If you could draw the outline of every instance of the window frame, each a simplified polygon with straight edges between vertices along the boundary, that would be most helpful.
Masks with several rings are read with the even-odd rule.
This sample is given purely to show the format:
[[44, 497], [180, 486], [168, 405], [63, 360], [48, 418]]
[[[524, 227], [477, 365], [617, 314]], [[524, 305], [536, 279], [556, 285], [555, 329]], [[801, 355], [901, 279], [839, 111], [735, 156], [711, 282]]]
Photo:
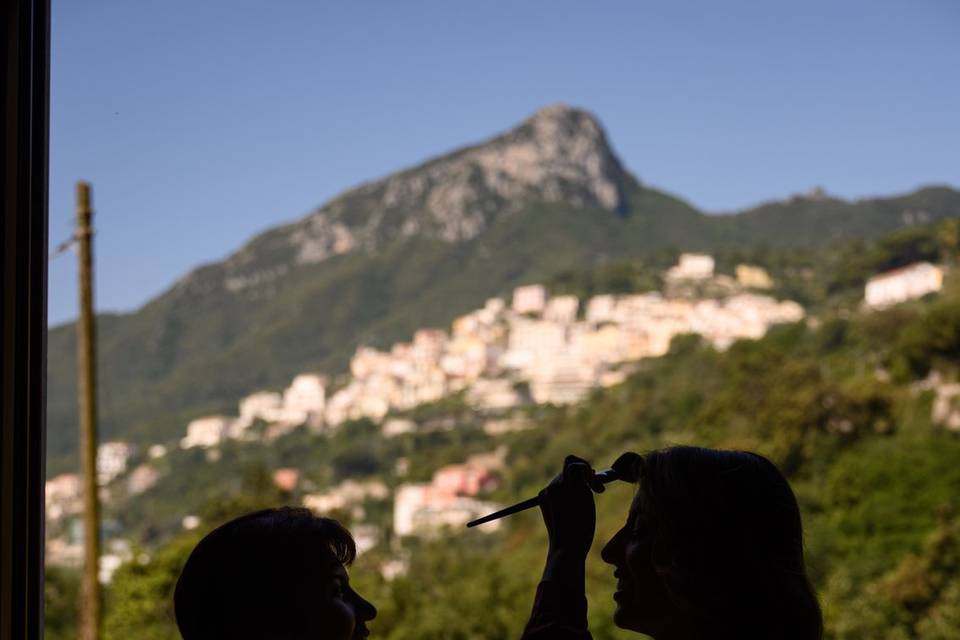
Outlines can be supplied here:
[[50, 0], [6, 0], [0, 4], [0, 22], [5, 36], [2, 57], [3, 125], [0, 129], [0, 199], [4, 211], [0, 234], [0, 380], [0, 640], [43, 640], [45, 423], [47, 272], [50, 16]]

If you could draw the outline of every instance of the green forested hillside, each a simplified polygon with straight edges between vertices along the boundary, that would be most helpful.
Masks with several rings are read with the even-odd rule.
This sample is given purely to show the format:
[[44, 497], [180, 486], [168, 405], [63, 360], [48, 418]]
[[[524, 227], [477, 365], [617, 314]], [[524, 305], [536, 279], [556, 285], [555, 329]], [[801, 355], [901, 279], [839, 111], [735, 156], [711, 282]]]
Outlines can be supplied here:
[[[927, 188], [901, 197], [856, 201], [802, 197], [733, 215], [707, 216], [676, 197], [642, 185], [621, 167], [596, 120], [584, 111], [555, 106], [547, 109], [506, 134], [346, 192], [300, 221], [262, 233], [223, 262], [202, 266], [133, 314], [104, 314], [99, 318], [100, 432], [103, 438], [122, 438], [142, 443], [171, 441], [191, 418], [207, 413], [232, 410], [240, 397], [259, 388], [279, 388], [298, 372], [310, 370], [339, 373], [358, 344], [384, 345], [407, 336], [417, 327], [442, 326], [490, 296], [506, 294], [514, 285], [545, 279], [563, 271], [589, 270], [626, 256], [675, 255], [680, 250], [764, 249], [773, 261], [782, 249], [821, 247], [838, 240], [876, 237], [892, 230], [960, 215], [960, 193], [948, 188]], [[50, 474], [72, 467], [76, 437], [75, 326], [66, 324], [50, 331], [48, 350], [48, 442]], [[517, 149], [543, 149], [535, 129], [542, 118], [552, 118], [571, 148], [591, 150], [587, 157], [543, 157], [541, 182], [525, 182], [525, 173], [511, 182], [503, 167], [489, 168], [492, 161]]]
[[[700, 215], [676, 199], [638, 186], [629, 200], [632, 212], [624, 217], [555, 204], [531, 205], [527, 211], [500, 219], [482, 235], [463, 243], [451, 244], [428, 238], [410, 238], [372, 255], [353, 253], [299, 268], [267, 287], [236, 292], [210, 287], [192, 295], [175, 288], [133, 314], [100, 316], [101, 432], [105, 438], [122, 437], [142, 442], [170, 440], [179, 434], [187, 420], [203, 413], [232, 410], [240, 397], [259, 388], [279, 388], [301, 370], [340, 372], [357, 344], [385, 345], [408, 336], [419, 326], [446, 326], [454, 317], [477, 306], [486, 296], [506, 294], [516, 284], [544, 280], [562, 272], [591, 270], [626, 256], [662, 256], [658, 264], [675, 257], [679, 250], [725, 251], [729, 261], [741, 258], [775, 266], [784, 254], [797, 253], [793, 240], [831, 249], [830, 236], [875, 237], [897, 221], [879, 219], [869, 233], [857, 226], [844, 230], [844, 215], [836, 212], [830, 233], [807, 238], [803, 214], [765, 235], [741, 234], [738, 216], [715, 218]], [[49, 446], [52, 473], [64, 467], [75, 444], [75, 328], [70, 324], [52, 330], [49, 339]], [[938, 217], [960, 215], [960, 194], [947, 190], [948, 197], [930, 214]], [[851, 220], [892, 209], [885, 200], [849, 206], [859, 211]], [[899, 200], [896, 206], [915, 207], [927, 197], [925, 190]], [[876, 265], [866, 263], [859, 273], [849, 275], [861, 283]], [[798, 269], [788, 281], [801, 287], [803, 275]], [[795, 256], [784, 259], [796, 268]], [[806, 278], [824, 287], [820, 278]]]
[[[928, 224], [943, 216], [943, 212], [956, 209], [956, 191], [942, 186], [924, 188], [909, 194], [885, 198], [870, 198], [850, 202], [830, 197], [809, 197], [797, 196], [785, 201], [764, 204], [738, 214], [732, 218], [726, 232], [752, 245], [766, 244], [804, 246], [818, 245], [835, 240], [876, 237], [902, 227]], [[782, 234], [779, 241], [773, 240]]]
[[[942, 293], [882, 311], [864, 312], [852, 298], [855, 276], [868, 265], [896, 264], [931, 250], [951, 264], [956, 259], [955, 224], [903, 231], [878, 241], [834, 247], [832, 262], [818, 265], [817, 251], [779, 260], [783, 274], [796, 270], [819, 310], [814, 321], [779, 327], [760, 340], [739, 342], [720, 353], [691, 336], [676, 338], [667, 357], [646, 360], [624, 384], [600, 391], [576, 407], [537, 407], [529, 416], [536, 428], [494, 437], [483, 434], [477, 417], [455, 399], [419, 410], [418, 418], [453, 417], [456, 429], [383, 439], [372, 423], [345, 424], [332, 438], [297, 432], [269, 446], [231, 445], [214, 464], [196, 450], [171, 455], [166, 478], [153, 490], [107, 513], [141, 535], [153, 557], [121, 568], [108, 594], [107, 638], [176, 639], [168, 613], [170, 588], [197, 534], [176, 534], [178, 516], [191, 509], [202, 513], [206, 527], [257, 505], [299, 501], [299, 495], [281, 494], [271, 487], [265, 471], [278, 466], [300, 466], [308, 486], [321, 489], [346, 478], [381, 478], [390, 485], [424, 479], [437, 467], [505, 443], [511, 452], [495, 500], [509, 502], [535, 493], [556, 471], [564, 456], [572, 451], [605, 467], [621, 452], [684, 444], [755, 450], [772, 458], [789, 477], [803, 511], [809, 567], [825, 610], [828, 638], [851, 640], [863, 638], [944, 640], [955, 637], [960, 615], [960, 435], [931, 422], [934, 371], [944, 383], [960, 376], [960, 280], [953, 274]], [[512, 517], [501, 532], [462, 531], [439, 540], [404, 543], [411, 565], [406, 576], [387, 583], [376, 568], [398, 550], [388, 543], [361, 557], [351, 573], [358, 589], [376, 603], [381, 614], [371, 625], [374, 636], [394, 640], [517, 638], [529, 609], [547, 543], [537, 512]], [[596, 639], [631, 637], [611, 626], [613, 571], [599, 559], [599, 548], [624, 519], [632, 488], [614, 485], [598, 499], [598, 539], [588, 563], [591, 628]], [[52, 628], [70, 630], [61, 603], [71, 584], [68, 576], [52, 575], [49, 597], [59, 615]], [[623, 277], [607, 279], [602, 270], [563, 276], [566, 284], [584, 282], [600, 290], [625, 286]], [[388, 522], [386, 504], [369, 504], [366, 521]], [[411, 474], [398, 478], [395, 463], [401, 456], [409, 459]], [[609, 268], [622, 275], [633, 262]], [[335, 514], [350, 525], [350, 514]]]

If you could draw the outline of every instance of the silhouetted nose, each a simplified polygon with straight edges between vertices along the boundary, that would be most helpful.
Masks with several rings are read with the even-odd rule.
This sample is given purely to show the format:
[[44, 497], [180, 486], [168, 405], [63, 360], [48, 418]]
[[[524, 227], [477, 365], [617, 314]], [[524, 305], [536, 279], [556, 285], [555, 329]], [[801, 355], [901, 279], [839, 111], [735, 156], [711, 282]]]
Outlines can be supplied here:
[[617, 566], [621, 566], [624, 555], [624, 550], [625, 528], [622, 528], [614, 535], [604, 547], [601, 552], [601, 557], [606, 563]]
[[357, 600], [355, 604], [355, 612], [358, 619], [365, 622], [373, 619], [377, 616], [377, 611], [375, 607], [372, 603], [357, 595]]

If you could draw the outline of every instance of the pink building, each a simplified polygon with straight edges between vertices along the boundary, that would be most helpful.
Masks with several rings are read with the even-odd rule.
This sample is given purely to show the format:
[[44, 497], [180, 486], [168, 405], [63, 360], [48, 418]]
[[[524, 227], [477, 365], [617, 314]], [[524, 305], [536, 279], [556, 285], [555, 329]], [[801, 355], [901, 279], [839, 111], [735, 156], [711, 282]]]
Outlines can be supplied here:
[[433, 476], [432, 487], [441, 494], [475, 496], [482, 492], [489, 491], [495, 488], [497, 483], [497, 478], [487, 470], [473, 465], [463, 464], [453, 464], [438, 469]]
[[279, 468], [274, 471], [273, 476], [273, 481], [276, 487], [284, 491], [290, 492], [296, 489], [299, 481], [300, 473], [299, 469], [293, 468]]

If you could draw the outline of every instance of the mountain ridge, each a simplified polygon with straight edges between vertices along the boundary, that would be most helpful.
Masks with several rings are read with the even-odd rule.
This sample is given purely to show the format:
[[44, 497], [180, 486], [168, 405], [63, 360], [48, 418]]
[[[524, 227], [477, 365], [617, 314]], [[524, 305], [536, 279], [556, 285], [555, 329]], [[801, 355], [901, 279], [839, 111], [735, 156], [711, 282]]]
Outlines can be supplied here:
[[[563, 269], [586, 267], [613, 258], [678, 247], [693, 251], [763, 244], [778, 246], [823, 243], [839, 237], [870, 237], [918, 222], [903, 219], [903, 211], [925, 211], [930, 219], [960, 215], [960, 193], [949, 189], [865, 203], [787, 202], [765, 217], [747, 212], [724, 216], [706, 215], [678, 197], [643, 185], [617, 159], [598, 120], [586, 111], [553, 104], [504, 133], [350, 189], [297, 220], [261, 232], [224, 259], [193, 269], [133, 313], [100, 315], [102, 435], [140, 440], [173, 438], [191, 416], [230, 408], [237, 398], [255, 389], [283, 384], [295, 372], [309, 369], [340, 370], [358, 342], [383, 345], [421, 326], [442, 326], [483, 298], [503, 293], [519, 283], [546, 279]], [[49, 440], [52, 459], [69, 455], [75, 445], [75, 345], [70, 323], [49, 332]]]

